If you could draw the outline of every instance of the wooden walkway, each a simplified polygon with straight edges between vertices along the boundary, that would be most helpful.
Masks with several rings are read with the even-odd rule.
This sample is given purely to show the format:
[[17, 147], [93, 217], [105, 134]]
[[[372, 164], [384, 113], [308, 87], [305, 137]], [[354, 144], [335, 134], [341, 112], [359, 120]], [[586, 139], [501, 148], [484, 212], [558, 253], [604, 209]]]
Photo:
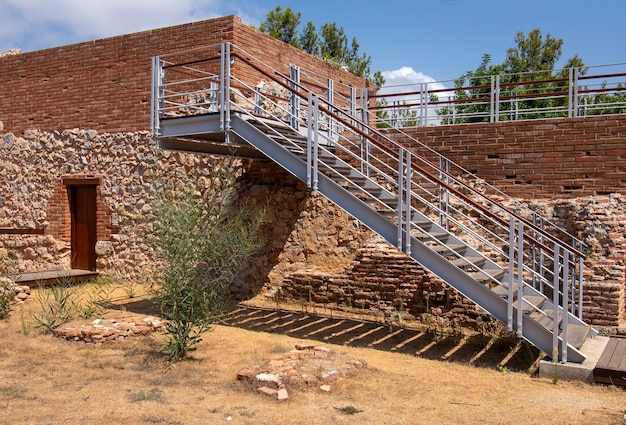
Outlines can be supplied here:
[[610, 384], [618, 386], [626, 387], [626, 338], [622, 337], [611, 337], [594, 370], [594, 382]]
[[19, 274], [17, 282], [23, 285], [33, 286], [48, 285], [63, 282], [75, 282], [92, 279], [98, 276], [98, 272], [94, 271], [86, 270], [70, 269], [72, 270], [55, 270], [36, 272], [31, 272]]

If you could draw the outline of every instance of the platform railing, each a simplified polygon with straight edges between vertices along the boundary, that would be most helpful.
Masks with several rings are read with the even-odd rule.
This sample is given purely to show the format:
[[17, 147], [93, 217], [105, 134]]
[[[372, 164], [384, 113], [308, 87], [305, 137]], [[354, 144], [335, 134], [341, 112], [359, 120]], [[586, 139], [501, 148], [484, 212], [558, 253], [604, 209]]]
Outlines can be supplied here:
[[482, 76], [469, 76], [455, 80], [433, 81], [409, 84], [383, 86], [378, 93], [370, 93], [369, 99], [377, 105], [369, 107], [369, 112], [379, 127], [401, 128], [431, 125], [511, 121], [534, 119], [557, 118], [626, 113], [626, 63], [561, 69], [550, 73], [544, 71]]

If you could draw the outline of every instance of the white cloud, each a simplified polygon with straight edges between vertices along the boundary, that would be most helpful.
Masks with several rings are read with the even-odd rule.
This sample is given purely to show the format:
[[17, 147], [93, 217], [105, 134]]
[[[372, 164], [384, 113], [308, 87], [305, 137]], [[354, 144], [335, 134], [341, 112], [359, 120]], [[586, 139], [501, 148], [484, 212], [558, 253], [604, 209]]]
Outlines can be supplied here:
[[387, 71], [383, 71], [382, 73], [386, 81], [384, 86], [380, 90], [380, 94], [391, 93], [399, 93], [415, 91], [418, 84], [424, 83], [428, 83], [428, 90], [438, 90], [448, 88], [443, 84], [438, 82], [433, 78], [421, 72], [416, 71], [411, 67], [407, 66], [403, 66], [397, 70]]
[[[434, 94], [438, 96], [440, 100], [450, 98], [455, 94], [450, 88], [445, 86], [442, 82], [438, 82], [433, 78], [408, 66], [404, 66], [395, 70], [381, 72], [385, 79], [385, 83], [377, 93], [384, 96], [388, 104], [398, 106], [402, 109], [402, 105], [406, 105], [412, 109], [417, 115], [420, 125], [427, 125], [437, 123], [439, 119], [436, 112], [437, 106], [430, 103], [430, 95]], [[395, 108], [387, 110], [392, 118], [393, 117]], [[429, 103], [425, 105], [424, 100]]]
[[[0, 0], [0, 51], [17, 46], [26, 51], [129, 33], [232, 14], [240, 14], [242, 4], [224, 0], [45, 0]], [[254, 18], [245, 15], [241, 18], [246, 22]]]

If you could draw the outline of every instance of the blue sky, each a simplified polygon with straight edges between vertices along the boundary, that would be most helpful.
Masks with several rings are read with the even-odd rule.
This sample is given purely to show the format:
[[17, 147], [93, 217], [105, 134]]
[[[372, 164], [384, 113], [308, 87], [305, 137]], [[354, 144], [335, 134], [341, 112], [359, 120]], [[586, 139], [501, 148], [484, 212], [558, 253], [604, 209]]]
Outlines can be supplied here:
[[451, 80], [478, 66], [484, 53], [490, 53], [495, 64], [503, 60], [507, 48], [514, 46], [514, 38], [517, 31], [527, 32], [535, 28], [564, 40], [562, 63], [577, 52], [588, 66], [626, 62], [626, 24], [626, 0], [521, 0], [391, 0], [381, 1], [353, 0], [236, 0], [0, 0], [0, 52], [17, 46], [24, 52], [232, 14], [240, 16], [245, 23], [258, 26], [270, 10], [279, 4], [301, 12], [303, 25], [310, 20], [319, 28], [324, 22], [334, 22], [343, 27], [349, 38], [357, 37], [362, 51], [372, 56], [372, 71], [381, 70], [392, 84]]

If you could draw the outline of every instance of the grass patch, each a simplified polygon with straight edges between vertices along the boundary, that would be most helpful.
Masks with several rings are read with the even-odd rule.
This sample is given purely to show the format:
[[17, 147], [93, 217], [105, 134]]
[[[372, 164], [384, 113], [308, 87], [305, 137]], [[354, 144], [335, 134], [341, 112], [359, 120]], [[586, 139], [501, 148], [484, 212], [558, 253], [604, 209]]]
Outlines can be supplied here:
[[7, 400], [21, 399], [25, 398], [26, 389], [16, 384], [0, 386], [0, 392]]
[[349, 405], [350, 406], [340, 407], [336, 407], [336, 410], [340, 411], [342, 414], [347, 415], [354, 415], [362, 412], [364, 411], [356, 408], [356, 407]]
[[137, 392], [129, 394], [129, 399], [132, 403], [136, 403], [144, 401], [163, 401], [163, 396], [160, 390], [156, 388], [152, 388], [150, 391], [146, 392], [142, 390]]

